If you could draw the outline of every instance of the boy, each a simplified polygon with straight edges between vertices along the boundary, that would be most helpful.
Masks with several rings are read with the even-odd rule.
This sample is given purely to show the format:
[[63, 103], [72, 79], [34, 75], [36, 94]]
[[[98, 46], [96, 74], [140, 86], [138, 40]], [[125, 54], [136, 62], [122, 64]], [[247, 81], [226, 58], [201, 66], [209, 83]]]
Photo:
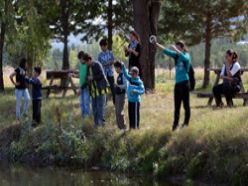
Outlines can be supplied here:
[[87, 73], [87, 65], [85, 64], [83, 59], [84, 53], [83, 51], [80, 51], [77, 56], [79, 61], [80, 61], [80, 65], [79, 74], [77, 74], [73, 73], [68, 76], [70, 76], [75, 78], [79, 78], [80, 82], [80, 89], [78, 93], [80, 96], [80, 100], [81, 114], [83, 119], [90, 115], [90, 98], [88, 86], [86, 81]]
[[105, 106], [106, 100], [106, 96], [108, 93], [109, 85], [102, 66], [99, 62], [93, 61], [91, 56], [85, 53], [82, 58], [84, 62], [88, 67], [88, 70], [86, 80], [87, 85], [88, 83], [89, 88], [89, 92], [92, 99], [92, 109], [94, 117], [95, 127], [102, 126], [104, 126], [104, 121], [105, 123], [104, 116]]
[[103, 67], [105, 75], [110, 85], [111, 95], [112, 93], [113, 104], [115, 104], [115, 97], [114, 76], [113, 66], [114, 60], [114, 56], [111, 50], [108, 50], [108, 43], [106, 39], [102, 39], [99, 44], [101, 48], [102, 52], [98, 54], [98, 60], [101, 64]]
[[32, 84], [32, 98], [33, 116], [33, 121], [32, 126], [34, 127], [41, 122], [41, 111], [42, 93], [42, 84], [39, 78], [39, 77], [41, 73], [41, 68], [39, 67], [35, 67], [34, 70], [33, 77], [31, 78], [27, 78], [26, 76], [25, 80], [30, 84]]
[[128, 82], [127, 94], [128, 96], [128, 110], [130, 126], [130, 129], [139, 129], [140, 115], [140, 107], [141, 95], [144, 94], [144, 86], [142, 81], [139, 76], [139, 69], [136, 67], [132, 67], [130, 71], [130, 76], [128, 73], [126, 68], [123, 63], [122, 67], [122, 71], [124, 75]]
[[117, 124], [119, 128], [119, 129], [124, 130], [126, 129], [125, 121], [124, 116], [124, 112], [125, 98], [127, 86], [127, 82], [125, 78], [123, 73], [122, 72], [122, 64], [120, 61], [116, 61], [114, 64], [115, 71], [116, 71], [118, 75], [117, 78], [115, 88], [115, 108]]

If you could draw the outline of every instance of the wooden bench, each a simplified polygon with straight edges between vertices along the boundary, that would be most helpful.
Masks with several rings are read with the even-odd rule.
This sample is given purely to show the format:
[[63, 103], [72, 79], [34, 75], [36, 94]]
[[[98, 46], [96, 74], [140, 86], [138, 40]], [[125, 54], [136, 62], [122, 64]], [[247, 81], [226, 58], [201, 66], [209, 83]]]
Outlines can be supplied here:
[[[248, 92], [245, 92], [245, 90], [242, 81], [241, 84], [241, 89], [240, 93], [235, 94], [233, 98], [236, 99], [242, 99], [244, 100], [243, 104], [244, 106], [248, 105]], [[212, 91], [211, 93], [202, 92], [204, 93], [197, 93], [197, 97], [200, 98], [208, 98], [208, 106], [211, 106], [214, 98]], [[211, 68], [207, 70], [211, 72], [213, 72], [216, 74], [215, 83], [214, 81], [214, 86], [218, 85], [220, 78], [221, 69], [217, 68]], [[248, 70], [248, 69], [244, 68], [241, 68], [241, 75], [245, 72], [247, 72]]]
[[[43, 87], [42, 89], [47, 90], [47, 92], [46, 97], [48, 98], [53, 89], [54, 92], [59, 92], [63, 91], [62, 97], [63, 96], [64, 98], [68, 90], [72, 90], [76, 96], [77, 92], [77, 88], [74, 83], [71, 77], [69, 77], [69, 74], [73, 72], [74, 73], [78, 73], [77, 71], [65, 70], [62, 71], [47, 71], [46, 74], [46, 79], [49, 80], [49, 85]], [[58, 85], [54, 84], [54, 80], [61, 80], [65, 81], [65, 85]]]

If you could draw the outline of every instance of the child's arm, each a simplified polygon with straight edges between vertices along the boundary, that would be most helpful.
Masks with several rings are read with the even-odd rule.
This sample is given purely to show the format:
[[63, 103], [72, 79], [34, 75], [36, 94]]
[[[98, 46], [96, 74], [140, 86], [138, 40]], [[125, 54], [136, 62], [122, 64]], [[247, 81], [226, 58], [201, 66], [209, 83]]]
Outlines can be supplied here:
[[128, 73], [126, 68], [124, 64], [123, 63], [122, 69], [122, 73], [123, 71], [124, 76], [128, 82], [129, 81], [131, 80], [131, 77]]
[[139, 94], [140, 95], [144, 94], [145, 91], [143, 82], [141, 81], [139, 85], [140, 86], [136, 86], [138, 87], [134, 89], [133, 92], [135, 94]]
[[41, 85], [41, 83], [39, 79], [36, 79], [25, 77], [25, 81], [30, 84], [35, 85]]

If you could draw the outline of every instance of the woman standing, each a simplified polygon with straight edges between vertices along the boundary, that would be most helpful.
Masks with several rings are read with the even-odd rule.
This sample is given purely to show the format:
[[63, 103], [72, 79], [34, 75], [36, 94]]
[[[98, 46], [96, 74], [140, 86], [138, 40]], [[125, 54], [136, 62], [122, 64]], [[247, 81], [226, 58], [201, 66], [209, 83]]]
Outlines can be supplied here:
[[233, 104], [232, 98], [234, 94], [238, 93], [241, 89], [241, 74], [240, 69], [241, 69], [240, 65], [238, 61], [238, 57], [237, 53], [234, 50], [230, 49], [226, 51], [225, 58], [226, 61], [222, 68], [220, 76], [221, 79], [223, 79], [223, 83], [215, 86], [213, 89], [213, 92], [215, 99], [217, 107], [222, 107], [223, 103], [221, 99], [221, 94], [225, 95], [226, 101], [228, 106], [232, 108]]
[[[24, 58], [23, 57], [20, 61], [19, 67], [15, 69], [15, 71], [10, 75], [10, 79], [11, 81], [15, 86], [16, 105], [16, 117], [19, 121], [21, 115], [20, 110], [21, 105], [21, 101], [22, 97], [24, 98], [23, 113], [21, 114], [25, 117], [27, 117], [28, 113], [28, 106], [30, 98], [29, 92], [27, 88], [27, 83], [26, 85], [25, 77], [27, 73], [27, 60]], [[14, 82], [14, 78], [15, 76], [16, 80]]]
[[156, 46], [162, 50], [164, 54], [175, 59], [176, 77], [176, 82], [174, 90], [174, 121], [172, 129], [174, 131], [178, 128], [180, 113], [181, 104], [183, 101], [183, 104], [185, 112], [185, 118], [182, 127], [184, 127], [188, 126], [190, 118], [190, 88], [189, 77], [188, 73], [190, 69], [190, 56], [188, 52], [188, 50], [184, 42], [182, 41], [177, 41], [174, 46], [173, 44], [170, 49], [163, 46], [156, 42]]
[[125, 54], [129, 59], [129, 71], [130, 71], [132, 67], [137, 67], [139, 70], [139, 75], [142, 79], [142, 71], [139, 59], [140, 57], [141, 51], [140, 38], [137, 32], [133, 31], [131, 31], [130, 34], [130, 43], [127, 48], [126, 46], [125, 49]]

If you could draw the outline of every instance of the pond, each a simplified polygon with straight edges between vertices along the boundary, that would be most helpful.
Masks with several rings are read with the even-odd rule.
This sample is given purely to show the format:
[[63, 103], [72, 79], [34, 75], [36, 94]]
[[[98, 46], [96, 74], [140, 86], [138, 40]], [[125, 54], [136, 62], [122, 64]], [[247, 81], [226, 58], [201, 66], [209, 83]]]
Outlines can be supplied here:
[[180, 186], [174, 184], [154, 181], [154, 180], [144, 177], [129, 177], [121, 174], [117, 174], [111, 173], [104, 171], [91, 171], [75, 170], [63, 168], [56, 168], [52, 167], [44, 168], [39, 168], [19, 166], [0, 166], [0, 185], [3, 186], [64, 186], [125, 186], [129, 185], [134, 186]]

